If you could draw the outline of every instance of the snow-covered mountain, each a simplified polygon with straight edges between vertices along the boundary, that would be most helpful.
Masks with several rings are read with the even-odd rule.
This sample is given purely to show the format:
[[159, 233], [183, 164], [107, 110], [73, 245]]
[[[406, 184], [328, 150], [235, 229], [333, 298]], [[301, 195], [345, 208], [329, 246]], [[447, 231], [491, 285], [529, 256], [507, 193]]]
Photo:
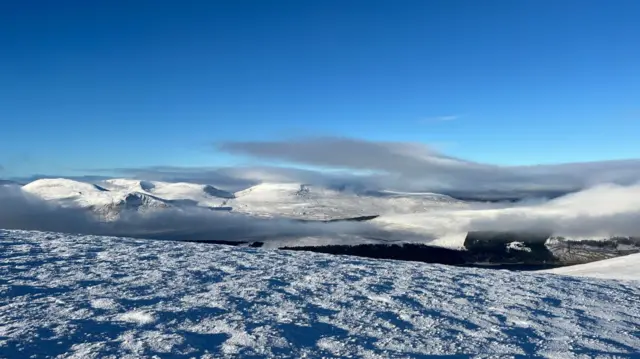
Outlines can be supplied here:
[[[447, 266], [410, 262], [375, 260], [308, 253], [230, 247], [207, 244], [0, 230], [0, 358], [319, 358], [328, 357], [387, 358], [467, 357], [634, 358], [640, 350], [640, 282], [631, 282]], [[607, 265], [609, 275], [640, 272], [638, 257], [626, 257], [624, 267]]]
[[59, 179], [40, 179], [24, 185], [22, 189], [26, 192], [39, 197], [45, 200], [52, 200], [68, 206], [90, 207], [111, 204], [114, 200], [114, 194], [107, 189], [95, 184], [88, 183], [67, 179], [61, 178]]
[[233, 198], [233, 194], [218, 189], [212, 186], [187, 183], [171, 183], [155, 181], [146, 181], [127, 179], [111, 179], [95, 184], [60, 178], [62, 179], [40, 179], [23, 186], [22, 189], [26, 192], [48, 201], [53, 201], [64, 206], [75, 206], [94, 211], [101, 219], [114, 220], [127, 211], [147, 212], [169, 208], [177, 208], [193, 206], [211, 208], [217, 208], [224, 207], [228, 199]]
[[105, 187], [111, 190], [132, 191], [147, 193], [169, 200], [190, 200], [196, 202], [202, 206], [215, 206], [220, 204], [220, 199], [225, 199], [234, 198], [233, 194], [216, 188], [210, 185], [206, 185], [181, 182], [174, 183], [155, 181], [149, 181], [126, 179], [110, 179], [100, 183]]
[[122, 214], [134, 212], [139, 213], [145, 213], [172, 207], [171, 203], [163, 199], [141, 192], [119, 193], [113, 197], [113, 202], [103, 205], [95, 205], [89, 208], [99, 215], [101, 219], [108, 221], [114, 220], [120, 217]]
[[[172, 206], [181, 207], [195, 206], [217, 209], [226, 208], [236, 212], [265, 217], [283, 217], [301, 219], [327, 220], [372, 215], [422, 212], [445, 208], [457, 208], [464, 207], [464, 203], [447, 196], [430, 193], [383, 193], [365, 195], [347, 191], [339, 191], [321, 187], [294, 183], [263, 183], [235, 193], [226, 192], [209, 185], [186, 183], [174, 183], [125, 179], [112, 179], [94, 184], [65, 179], [41, 179], [23, 186], [24, 191], [46, 200], [56, 201], [67, 206], [78, 206], [95, 210], [104, 218], [115, 218], [123, 209], [152, 210]], [[132, 201], [141, 205], [131, 205]]]
[[448, 196], [430, 193], [362, 193], [336, 190], [317, 186], [295, 183], [263, 183], [236, 193], [236, 198], [229, 202], [236, 211], [263, 216], [283, 216], [291, 218], [327, 220], [372, 215], [425, 212], [445, 208], [460, 208], [465, 206], [464, 202], [456, 200]]

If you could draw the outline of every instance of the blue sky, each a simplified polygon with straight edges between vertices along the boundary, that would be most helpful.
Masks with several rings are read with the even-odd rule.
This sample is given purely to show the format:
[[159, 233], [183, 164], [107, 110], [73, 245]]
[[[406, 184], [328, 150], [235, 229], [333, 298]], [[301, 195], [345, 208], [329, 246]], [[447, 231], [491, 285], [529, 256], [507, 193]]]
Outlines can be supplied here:
[[319, 135], [335, 135], [371, 140], [422, 142], [459, 158], [505, 165], [591, 161], [640, 157], [640, 20], [640, 2], [634, 0], [410, 1], [139, 1], [7, 1], [0, 3], [0, 165], [5, 176], [24, 176], [35, 173], [71, 174], [94, 169], [163, 165], [174, 166], [211, 166], [260, 163], [216, 151], [211, 144], [223, 141], [256, 141]]

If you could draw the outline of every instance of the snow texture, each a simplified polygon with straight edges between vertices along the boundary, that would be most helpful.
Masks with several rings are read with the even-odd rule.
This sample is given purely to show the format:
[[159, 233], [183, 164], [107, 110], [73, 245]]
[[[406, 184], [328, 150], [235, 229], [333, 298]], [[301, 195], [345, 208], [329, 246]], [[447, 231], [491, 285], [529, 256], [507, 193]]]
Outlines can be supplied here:
[[308, 253], [229, 247], [215, 245], [22, 231], [0, 230], [0, 358], [309, 358], [332, 357], [385, 358], [473, 357], [630, 358], [640, 354], [640, 283], [444, 266], [407, 262], [373, 260]]

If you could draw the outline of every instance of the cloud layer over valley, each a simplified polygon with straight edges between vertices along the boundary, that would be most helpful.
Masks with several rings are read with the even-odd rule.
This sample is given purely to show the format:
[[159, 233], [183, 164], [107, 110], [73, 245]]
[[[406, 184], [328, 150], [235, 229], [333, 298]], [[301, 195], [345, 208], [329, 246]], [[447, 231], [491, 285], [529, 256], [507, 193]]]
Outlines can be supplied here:
[[315, 236], [330, 236], [365, 233], [374, 229], [369, 225], [362, 223], [306, 223], [284, 218], [259, 218], [238, 214], [214, 211], [206, 208], [188, 207], [165, 208], [161, 210], [147, 212], [125, 211], [116, 221], [102, 221], [85, 208], [64, 206], [55, 201], [48, 201], [25, 192], [16, 185], [0, 185], [0, 228], [37, 230], [58, 232], [168, 239], [215, 241], [239, 241], [246, 242]]
[[[70, 195], [30, 192], [17, 185], [0, 185], [0, 228], [30, 229], [90, 234], [227, 241], [260, 241], [296, 239], [341, 242], [374, 240], [424, 242], [478, 230], [499, 231], [544, 230], [557, 235], [596, 238], [615, 236], [636, 236], [640, 234], [640, 160], [632, 160], [533, 166], [499, 166], [468, 161], [443, 154], [420, 144], [369, 141], [336, 137], [326, 137], [285, 141], [259, 142], [228, 142], [215, 145], [219, 150], [260, 160], [290, 163], [289, 167], [265, 166], [249, 167], [203, 168], [160, 167], [111, 169], [110, 171], [134, 178], [209, 184], [240, 194], [240, 198], [216, 198], [220, 206], [229, 208], [231, 214], [202, 204], [183, 206], [199, 202], [179, 192], [173, 193], [147, 187], [140, 181], [116, 180], [139, 185], [134, 189], [118, 188], [119, 198], [97, 192], [96, 198], [107, 198], [115, 203], [130, 195], [133, 200], [155, 202], [164, 209], [146, 212], [122, 211], [113, 222], [99, 221], [91, 210], [101, 210], [87, 192], [78, 191], [86, 182], [109, 186], [98, 177], [86, 177], [77, 182], [58, 183]], [[369, 215], [380, 216], [367, 223], [334, 223], [302, 222], [298, 220], [336, 219]], [[489, 202], [467, 201], [471, 199], [522, 199], [515, 202]], [[156, 182], [164, 188], [181, 188], [186, 185]], [[86, 204], [84, 208], [67, 204], [69, 198]], [[445, 193], [456, 198], [426, 192]]]

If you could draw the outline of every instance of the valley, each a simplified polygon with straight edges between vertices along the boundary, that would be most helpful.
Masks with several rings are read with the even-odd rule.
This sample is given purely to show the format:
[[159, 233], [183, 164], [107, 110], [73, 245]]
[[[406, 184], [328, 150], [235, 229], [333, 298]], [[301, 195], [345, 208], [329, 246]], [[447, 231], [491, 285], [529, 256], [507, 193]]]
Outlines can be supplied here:
[[[532, 205], [528, 203], [463, 201], [446, 195], [430, 193], [338, 189], [297, 183], [264, 183], [235, 192], [229, 192], [207, 184], [161, 182], [130, 179], [112, 179], [91, 183], [65, 179], [41, 179], [22, 186], [7, 183], [26, 195], [56, 206], [83, 210], [94, 219], [95, 234], [102, 234], [166, 240], [199, 242], [348, 255], [373, 258], [406, 260], [434, 263], [530, 270], [579, 264], [640, 252], [639, 237], [613, 235], [565, 237], [543, 226], [537, 230], [505, 228], [475, 229], [474, 223], [502, 216], [545, 215], [560, 217], [582, 204], [579, 193]], [[580, 207], [583, 213], [594, 212], [598, 208]], [[163, 216], [172, 217], [168, 223]]]

